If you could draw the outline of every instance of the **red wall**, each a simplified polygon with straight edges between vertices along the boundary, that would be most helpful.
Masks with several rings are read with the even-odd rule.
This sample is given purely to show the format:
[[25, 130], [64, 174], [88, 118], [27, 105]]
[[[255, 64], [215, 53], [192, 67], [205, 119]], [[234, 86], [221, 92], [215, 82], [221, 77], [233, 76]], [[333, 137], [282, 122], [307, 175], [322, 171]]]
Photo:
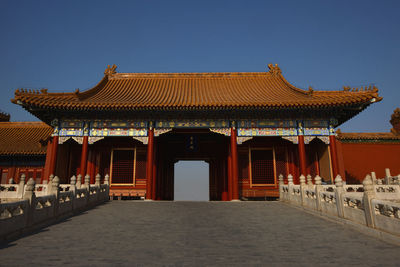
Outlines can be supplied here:
[[356, 143], [341, 143], [341, 150], [347, 183], [361, 182], [367, 174], [373, 171], [377, 174], [377, 178], [381, 178], [385, 177], [385, 168], [389, 168], [391, 172], [391, 175], [396, 175], [400, 174], [400, 144], [396, 144]]

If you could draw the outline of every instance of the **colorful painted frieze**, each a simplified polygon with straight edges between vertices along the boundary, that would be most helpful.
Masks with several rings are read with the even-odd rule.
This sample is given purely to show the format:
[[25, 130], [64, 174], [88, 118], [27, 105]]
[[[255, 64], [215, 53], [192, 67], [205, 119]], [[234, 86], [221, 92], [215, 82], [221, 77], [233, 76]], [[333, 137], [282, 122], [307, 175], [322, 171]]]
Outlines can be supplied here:
[[59, 131], [59, 136], [83, 136], [83, 128], [61, 128]]
[[230, 127], [229, 121], [227, 120], [191, 120], [175, 121], [161, 120], [155, 122], [155, 127], [158, 128], [221, 128]]
[[123, 128], [91, 128], [90, 131], [89, 136], [147, 136], [147, 129], [143, 128], [138, 128], [140, 129], [134, 128], [127, 128], [129, 129]]
[[304, 135], [311, 136], [324, 136], [329, 135], [329, 129], [327, 128], [304, 128]]
[[238, 136], [292, 136], [297, 135], [297, 129], [295, 128], [238, 128]]
[[297, 126], [296, 120], [239, 120], [238, 123], [238, 127], [243, 128], [292, 128]]
[[146, 121], [130, 121], [110, 120], [105, 120], [99, 121], [101, 120], [97, 120], [90, 123], [91, 127], [96, 128], [147, 128], [148, 126], [148, 122]]

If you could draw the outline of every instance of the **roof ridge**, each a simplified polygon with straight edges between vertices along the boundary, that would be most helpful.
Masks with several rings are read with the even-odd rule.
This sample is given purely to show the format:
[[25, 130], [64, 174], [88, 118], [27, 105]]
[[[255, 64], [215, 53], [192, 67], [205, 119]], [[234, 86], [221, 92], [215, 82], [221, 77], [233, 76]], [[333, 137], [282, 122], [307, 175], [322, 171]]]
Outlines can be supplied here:
[[41, 121], [25, 121], [13, 122], [7, 121], [9, 122], [0, 122], [0, 127], [13, 126], [25, 126], [23, 127], [30, 126], [37, 126], [50, 127], [45, 123]]
[[259, 76], [268, 76], [268, 72], [170, 72], [172, 73], [166, 72], [160, 72], [158, 73], [117, 73], [110, 76], [111, 79], [119, 79], [134, 77], [166, 77], [170, 78], [177, 77], [181, 78], [186, 76], [191, 77], [236, 77]]

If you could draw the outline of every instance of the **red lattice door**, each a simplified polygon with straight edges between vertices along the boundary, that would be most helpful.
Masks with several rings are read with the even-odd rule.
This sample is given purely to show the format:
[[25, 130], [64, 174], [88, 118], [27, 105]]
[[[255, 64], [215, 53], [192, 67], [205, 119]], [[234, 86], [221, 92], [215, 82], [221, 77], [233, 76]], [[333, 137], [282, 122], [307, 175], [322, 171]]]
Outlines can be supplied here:
[[273, 151], [274, 150], [270, 149], [266, 150], [265, 148], [261, 150], [251, 150], [251, 177], [252, 185], [274, 185], [275, 183], [274, 158]]
[[113, 150], [112, 155], [112, 161], [111, 182], [112, 184], [129, 185], [134, 184], [134, 180], [135, 170], [134, 166], [135, 158], [135, 150], [130, 149], [128, 150]]

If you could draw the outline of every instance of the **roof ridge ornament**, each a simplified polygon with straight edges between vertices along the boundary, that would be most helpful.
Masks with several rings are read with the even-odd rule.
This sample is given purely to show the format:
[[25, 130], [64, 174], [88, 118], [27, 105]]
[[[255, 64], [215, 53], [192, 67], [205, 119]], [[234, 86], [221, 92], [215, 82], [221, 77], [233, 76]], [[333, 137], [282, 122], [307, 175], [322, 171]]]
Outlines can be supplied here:
[[108, 65], [107, 66], [106, 70], [105, 70], [104, 74], [108, 76], [111, 75], [118, 73], [116, 71], [117, 67], [114, 63], [112, 66]]
[[312, 95], [314, 91], [314, 89], [310, 86], [309, 85], [308, 92], [307, 91], [308, 95]]
[[276, 75], [281, 74], [281, 70], [278, 66], [278, 64], [272, 65], [274, 64], [268, 64], [269, 72], [270, 73], [273, 75]]
[[378, 92], [378, 88], [373, 84], [372, 85], [366, 86], [357, 87], [353, 87], [353, 88], [349, 86], [343, 86], [343, 91], [350, 92]]

